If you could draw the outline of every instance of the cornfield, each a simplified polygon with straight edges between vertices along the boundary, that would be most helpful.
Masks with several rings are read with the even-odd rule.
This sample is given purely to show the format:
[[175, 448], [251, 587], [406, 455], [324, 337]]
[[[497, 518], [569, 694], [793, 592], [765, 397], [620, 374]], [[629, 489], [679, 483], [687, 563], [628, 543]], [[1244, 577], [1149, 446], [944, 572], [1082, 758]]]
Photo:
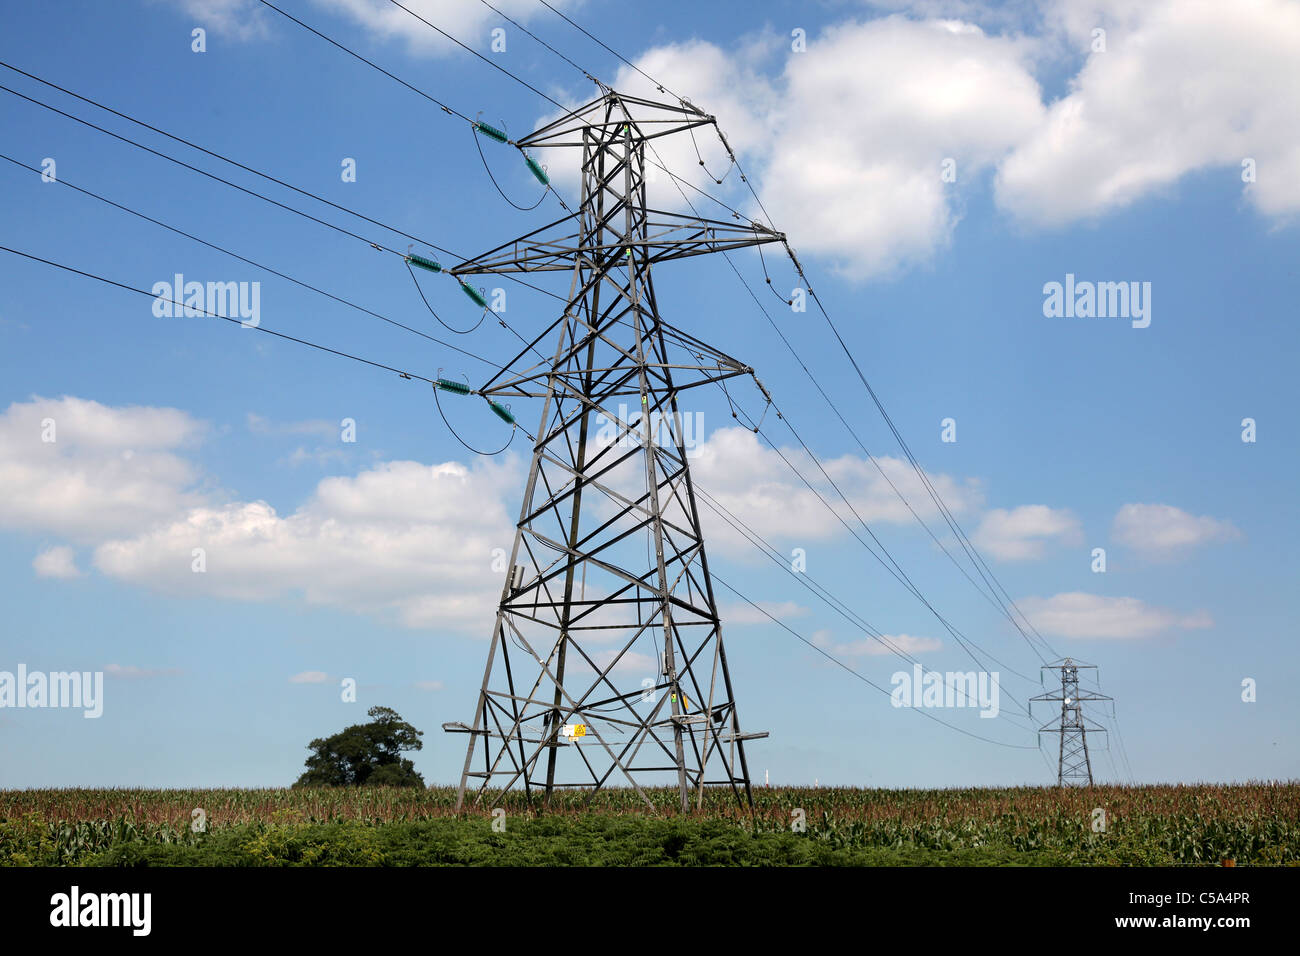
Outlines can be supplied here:
[[[568, 791], [556, 796], [545, 816], [554, 826], [606, 817], [711, 825], [721, 824], [759, 836], [796, 834], [828, 852], [872, 849], [945, 853], [986, 850], [1006, 854], [1050, 854], [1051, 861], [1090, 864], [1219, 864], [1300, 865], [1300, 783], [1262, 783], [1237, 785], [931, 790], [870, 790], [851, 788], [756, 788], [753, 817], [726, 790], [708, 793], [704, 809], [680, 818], [675, 790], [647, 791], [656, 808], [652, 812], [633, 790], [603, 790], [587, 805], [587, 793]], [[92, 790], [88, 789], [0, 791], [0, 865], [64, 865], [82, 863], [111, 848], [127, 845], [201, 847], [214, 833], [238, 832], [263, 845], [272, 835], [299, 835], [337, 824], [353, 835], [394, 824], [410, 824], [454, 818], [455, 789], [356, 788], [342, 789]], [[467, 826], [487, 832], [491, 811], [499, 807], [515, 820], [533, 818], [523, 792], [489, 793], [465, 814]], [[202, 810], [202, 827], [191, 827], [195, 810]]]

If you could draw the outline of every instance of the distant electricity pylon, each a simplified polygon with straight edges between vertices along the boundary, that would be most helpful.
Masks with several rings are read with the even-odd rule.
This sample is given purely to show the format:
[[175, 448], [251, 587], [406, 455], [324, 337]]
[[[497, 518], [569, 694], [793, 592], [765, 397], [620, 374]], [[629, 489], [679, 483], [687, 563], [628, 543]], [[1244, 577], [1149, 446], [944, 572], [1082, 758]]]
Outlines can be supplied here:
[[1050, 721], [1039, 729], [1039, 734], [1048, 733], [1059, 734], [1058, 769], [1058, 786], [1081, 785], [1093, 786], [1094, 782], [1087, 740], [1087, 733], [1105, 733], [1105, 727], [1087, 720], [1082, 707], [1083, 702], [1112, 701], [1111, 697], [1079, 690], [1079, 670], [1097, 670], [1096, 666], [1065, 659], [1043, 666], [1042, 670], [1059, 671], [1061, 686], [1059, 694], [1049, 693], [1031, 698], [1031, 702], [1060, 702], [1059, 727]]
[[709, 784], [729, 787], [739, 801], [753, 805], [744, 741], [768, 735], [741, 731], [691, 477], [677, 397], [687, 389], [754, 374], [751, 368], [663, 321], [651, 278], [652, 264], [784, 240], [784, 235], [757, 223], [718, 221], [648, 209], [646, 191], [647, 142], [709, 124], [712, 118], [687, 103], [666, 105], [605, 90], [603, 96], [518, 140], [519, 149], [557, 148], [581, 155], [581, 204], [571, 215], [451, 269], [453, 276], [554, 271], [572, 273], [565, 311], [483, 386], [477, 390], [501, 415], [503, 398], [536, 397], [544, 402], [511, 555], [472, 726], [454, 721], [443, 729], [470, 735], [456, 806], [461, 809], [467, 789], [523, 787], [530, 805], [539, 792], [547, 802], [556, 788], [590, 788], [590, 797], [612, 781], [629, 785], [649, 804], [646, 785], [676, 785], [684, 812]]

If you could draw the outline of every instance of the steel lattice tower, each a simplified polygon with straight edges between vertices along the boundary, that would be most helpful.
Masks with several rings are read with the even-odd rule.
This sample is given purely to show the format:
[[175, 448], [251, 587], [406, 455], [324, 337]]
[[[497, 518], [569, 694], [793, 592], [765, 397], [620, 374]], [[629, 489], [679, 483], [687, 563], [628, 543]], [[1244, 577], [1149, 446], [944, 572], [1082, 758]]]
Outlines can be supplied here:
[[670, 260], [785, 240], [783, 235], [756, 223], [717, 221], [658, 211], [646, 206], [646, 152], [649, 141], [713, 122], [690, 104], [666, 105], [605, 90], [600, 98], [517, 141], [519, 148], [581, 150], [581, 203], [571, 215], [451, 269], [453, 275], [571, 271], [566, 310], [477, 392], [492, 401], [528, 396], [543, 403], [510, 561], [472, 725], [444, 723], [445, 730], [470, 734], [456, 808], [461, 810], [467, 789], [522, 786], [532, 800], [562, 787], [599, 789], [612, 783], [630, 785], [650, 804], [645, 785], [676, 785], [683, 812], [710, 785], [728, 785], [739, 801], [753, 803], [743, 742], [766, 733], [742, 733], [705, 551], [677, 397], [685, 390], [753, 373], [749, 367], [666, 323], [659, 313], [650, 268]]
[[1082, 707], [1083, 702], [1110, 701], [1110, 697], [1079, 690], [1079, 670], [1096, 670], [1096, 666], [1065, 658], [1040, 668], [1044, 671], [1059, 671], [1061, 686], [1059, 695], [1048, 693], [1031, 698], [1031, 702], [1061, 702], [1059, 725], [1055, 726], [1050, 721], [1039, 729], [1039, 734], [1046, 733], [1059, 734], [1058, 769], [1058, 786], [1094, 784], [1087, 740], [1087, 733], [1106, 733], [1105, 728], [1085, 718]]

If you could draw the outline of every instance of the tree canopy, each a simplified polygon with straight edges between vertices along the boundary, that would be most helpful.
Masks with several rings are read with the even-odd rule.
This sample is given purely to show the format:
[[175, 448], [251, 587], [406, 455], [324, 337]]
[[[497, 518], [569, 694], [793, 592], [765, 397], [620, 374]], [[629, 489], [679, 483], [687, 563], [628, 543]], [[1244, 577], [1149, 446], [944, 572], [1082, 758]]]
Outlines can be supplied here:
[[397, 712], [389, 708], [377, 706], [369, 709], [367, 713], [372, 719], [370, 723], [353, 725], [331, 736], [313, 740], [308, 747], [312, 752], [305, 762], [307, 769], [295, 783], [294, 787], [338, 786], [425, 786], [423, 778], [414, 768], [412, 761], [401, 756], [402, 752], [422, 749], [422, 732], [403, 720]]

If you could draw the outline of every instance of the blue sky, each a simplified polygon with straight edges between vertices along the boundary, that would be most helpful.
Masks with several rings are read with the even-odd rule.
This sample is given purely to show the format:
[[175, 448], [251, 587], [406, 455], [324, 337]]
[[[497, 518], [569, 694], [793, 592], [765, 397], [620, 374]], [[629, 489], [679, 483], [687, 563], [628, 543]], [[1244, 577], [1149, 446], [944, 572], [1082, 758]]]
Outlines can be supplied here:
[[[1007, 590], [1056, 652], [1099, 665], [1137, 781], [1285, 779], [1297, 777], [1295, 433], [1300, 173], [1300, 3], [1276, 0], [1226, 8], [1202, 3], [755, 3], [618, 5], [593, 0], [560, 8], [670, 88], [713, 114], [913, 452]], [[155, 317], [150, 299], [0, 252], [0, 572], [7, 611], [0, 633], [0, 671], [105, 671], [104, 716], [87, 721], [78, 710], [0, 710], [0, 786], [283, 786], [301, 772], [306, 743], [389, 705], [427, 733], [415, 763], [430, 782], [455, 782], [465, 751], [439, 725], [471, 718], [501, 581], [490, 552], [508, 545], [527, 467], [525, 434], [500, 458], [476, 460], [445, 428], [427, 385], [212, 319]], [[530, 213], [510, 208], [488, 180], [467, 124], [272, 12], [241, 0], [132, 0], [77, 4], [56, 23], [31, 5], [7, 14], [1, 60], [468, 258], [561, 216], [553, 195]], [[53, 158], [57, 183], [0, 160], [1, 244], [147, 290], [178, 273], [200, 281], [261, 282], [260, 325], [414, 373], [483, 380], [488, 366], [74, 192], [75, 184], [482, 356], [505, 361], [518, 341], [491, 318], [469, 336], [450, 335], [427, 313], [399, 260], [0, 91], [0, 152], [34, 169]], [[1043, 689], [1004, 669], [1001, 719], [952, 708], [931, 714], [1012, 747], [978, 741], [899, 708], [721, 590], [724, 631], [744, 726], [772, 733], [749, 751], [755, 780], [890, 786], [1049, 783], [1054, 777], [1016, 703]], [[1020, 674], [1036, 677], [1040, 658], [937, 548], [882, 482], [726, 264], [713, 258], [661, 266], [654, 276], [665, 319], [750, 364], [916, 585], [970, 640]], [[705, 437], [694, 464], [697, 480], [784, 552], [805, 549], [809, 574], [936, 671], [974, 666], [932, 615], [848, 535], [755, 435], [735, 429], [724, 398], [698, 390]], [[388, 5], [349, 0], [284, 0], [282, 7], [452, 107], [520, 134], [556, 113], [555, 106]], [[794, 314], [764, 288], [761, 260], [749, 252], [733, 260], [841, 412], [949, 549], [954, 545], [819, 313]], [[910, 665], [884, 653], [785, 574], [706, 520], [714, 569], [803, 634], [883, 687]], [[472, 47], [562, 103], [585, 102], [592, 84], [477, 0], [411, 4]], [[4, 70], [2, 84], [404, 252], [409, 240], [345, 216]], [[1078, 281], [1149, 283], [1150, 323], [1044, 315], [1045, 284]], [[612, 86], [646, 93], [643, 79], [533, 0], [496, 5]], [[759, 215], [734, 169], [719, 186], [703, 177], [690, 142], [663, 145], [667, 166], [751, 216]], [[555, 299], [494, 279], [506, 292], [504, 320], [527, 337], [554, 319]], [[479, 403], [443, 400], [449, 419], [471, 445], [497, 448], [509, 434]], [[514, 202], [529, 206], [540, 191], [514, 150], [483, 140], [488, 163]], [[475, 307], [442, 276], [421, 281], [439, 315], [459, 328], [477, 321]], [[1112, 734], [1111, 752], [1093, 751], [1099, 778], [1129, 777]], [[576, 180], [561, 156], [548, 160], [557, 190], [573, 206]], [[799, 281], [778, 249], [765, 262], [782, 295]], [[785, 451], [798, 442], [771, 416], [763, 429]], [[726, 154], [702, 137], [707, 166], [721, 176]], [[190, 570], [195, 541], [205, 547], [207, 572]], [[341, 701], [342, 679], [356, 679], [357, 702]], [[539, 410], [514, 403], [528, 432]]]

